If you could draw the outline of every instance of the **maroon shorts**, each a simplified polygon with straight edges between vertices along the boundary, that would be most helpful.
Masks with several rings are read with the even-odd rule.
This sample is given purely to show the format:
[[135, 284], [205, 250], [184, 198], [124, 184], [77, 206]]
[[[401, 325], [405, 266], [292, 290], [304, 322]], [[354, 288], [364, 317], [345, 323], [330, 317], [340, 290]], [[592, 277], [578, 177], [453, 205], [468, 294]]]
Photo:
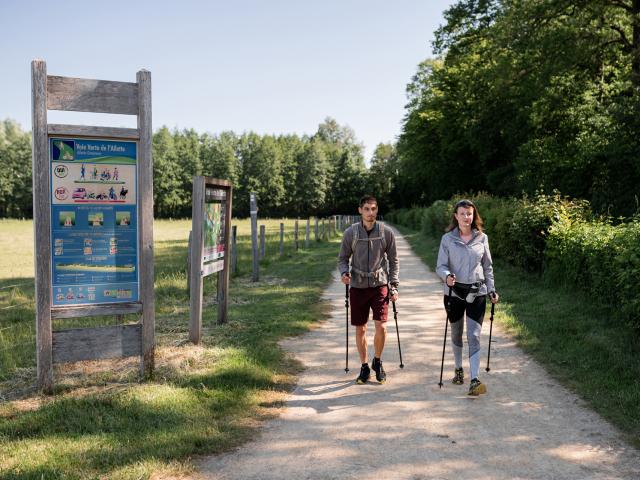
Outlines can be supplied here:
[[388, 315], [388, 305], [389, 303], [387, 286], [379, 286], [381, 287], [361, 288], [350, 288], [351, 324], [355, 326], [361, 326], [367, 324], [370, 308], [373, 312], [373, 319], [379, 321], [386, 322]]

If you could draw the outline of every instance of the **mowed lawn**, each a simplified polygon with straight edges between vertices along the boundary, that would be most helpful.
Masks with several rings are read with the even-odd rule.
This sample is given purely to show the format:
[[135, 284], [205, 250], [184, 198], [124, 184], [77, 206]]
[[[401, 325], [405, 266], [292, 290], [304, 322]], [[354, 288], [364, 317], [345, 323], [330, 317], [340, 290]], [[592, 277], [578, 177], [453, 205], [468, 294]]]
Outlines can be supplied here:
[[[215, 278], [206, 278], [204, 287], [203, 342], [197, 347], [188, 342], [189, 300], [186, 284], [187, 239], [191, 221], [157, 220], [154, 225], [156, 316], [156, 371], [151, 381], [139, 382], [137, 358], [87, 362], [55, 366], [56, 395], [47, 398], [34, 391], [35, 363], [33, 292], [33, 238], [31, 221], [0, 221], [0, 359], [0, 478], [148, 478], [153, 474], [177, 477], [192, 470], [192, 456], [225, 451], [252, 437], [260, 420], [273, 415], [301, 367], [276, 346], [280, 338], [305, 332], [312, 323], [322, 318], [326, 306], [319, 300], [336, 264], [339, 237], [315, 242], [312, 222], [310, 247], [304, 248], [306, 221], [300, 221], [300, 249], [296, 251], [293, 244], [293, 219], [259, 221], [267, 227], [266, 257], [261, 263], [260, 282], [251, 282], [250, 221], [232, 221], [238, 228], [238, 273], [231, 279], [229, 323], [216, 326]], [[113, 317], [56, 321], [53, 329], [117, 323]], [[279, 222], [285, 222], [285, 253], [279, 255]], [[136, 321], [134, 316], [126, 316], [124, 322]]]

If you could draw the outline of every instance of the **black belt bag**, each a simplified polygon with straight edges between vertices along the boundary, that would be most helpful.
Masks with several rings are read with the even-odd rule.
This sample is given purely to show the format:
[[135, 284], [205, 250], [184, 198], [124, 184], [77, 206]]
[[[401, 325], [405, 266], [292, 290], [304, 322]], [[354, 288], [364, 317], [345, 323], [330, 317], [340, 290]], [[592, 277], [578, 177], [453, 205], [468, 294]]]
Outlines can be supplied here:
[[467, 284], [456, 282], [452, 288], [455, 293], [459, 298], [464, 299], [468, 303], [473, 303], [478, 295], [479, 290], [483, 283], [482, 282], [478, 282], [471, 284]]

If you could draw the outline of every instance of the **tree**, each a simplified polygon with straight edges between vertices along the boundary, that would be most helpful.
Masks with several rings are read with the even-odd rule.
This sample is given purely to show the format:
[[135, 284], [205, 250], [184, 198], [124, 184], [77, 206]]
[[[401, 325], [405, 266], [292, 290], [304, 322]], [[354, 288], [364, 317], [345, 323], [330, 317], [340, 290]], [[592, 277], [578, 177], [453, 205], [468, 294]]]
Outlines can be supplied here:
[[183, 185], [181, 181], [180, 166], [178, 162], [178, 154], [175, 147], [174, 137], [165, 125], [154, 134], [152, 139], [154, 194], [154, 215], [160, 217], [174, 217], [180, 215], [183, 210], [184, 198]]
[[390, 210], [398, 203], [394, 197], [394, 187], [397, 183], [399, 172], [398, 158], [395, 145], [388, 143], [379, 143], [373, 154], [369, 170], [369, 179], [370, 191], [378, 200], [382, 212]]
[[31, 134], [23, 132], [18, 123], [9, 119], [0, 122], [0, 217], [32, 217], [32, 169], [31, 146]]

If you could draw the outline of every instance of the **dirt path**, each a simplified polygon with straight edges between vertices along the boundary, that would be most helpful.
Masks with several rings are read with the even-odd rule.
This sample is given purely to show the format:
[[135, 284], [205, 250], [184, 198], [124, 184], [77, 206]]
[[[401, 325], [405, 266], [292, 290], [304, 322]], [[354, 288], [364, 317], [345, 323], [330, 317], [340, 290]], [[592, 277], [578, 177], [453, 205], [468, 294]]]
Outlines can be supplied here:
[[[345, 324], [344, 287], [336, 277], [325, 295], [334, 307], [331, 318], [320, 328], [304, 336], [287, 341], [284, 345], [307, 366], [281, 417], [266, 424], [259, 438], [232, 453], [205, 459], [199, 465], [203, 478], [220, 479], [474, 479], [640, 479], [640, 453], [622, 441], [616, 430], [594, 413], [584, 408], [580, 400], [554, 381], [507, 336], [494, 324], [491, 373], [484, 373], [489, 323], [486, 319], [483, 338], [482, 380], [488, 385], [488, 394], [475, 399], [466, 395], [468, 384], [459, 387], [446, 382], [443, 389], [438, 388], [444, 319], [440, 281], [411, 251], [406, 241], [397, 235], [401, 264], [401, 297], [398, 303], [404, 369], [400, 371], [395, 329], [391, 318], [387, 346], [383, 356], [388, 376], [387, 384], [354, 385], [360, 365], [355, 348], [350, 344], [350, 373], [344, 373]], [[453, 371], [451, 349], [447, 346], [445, 372], [447, 380]]]

